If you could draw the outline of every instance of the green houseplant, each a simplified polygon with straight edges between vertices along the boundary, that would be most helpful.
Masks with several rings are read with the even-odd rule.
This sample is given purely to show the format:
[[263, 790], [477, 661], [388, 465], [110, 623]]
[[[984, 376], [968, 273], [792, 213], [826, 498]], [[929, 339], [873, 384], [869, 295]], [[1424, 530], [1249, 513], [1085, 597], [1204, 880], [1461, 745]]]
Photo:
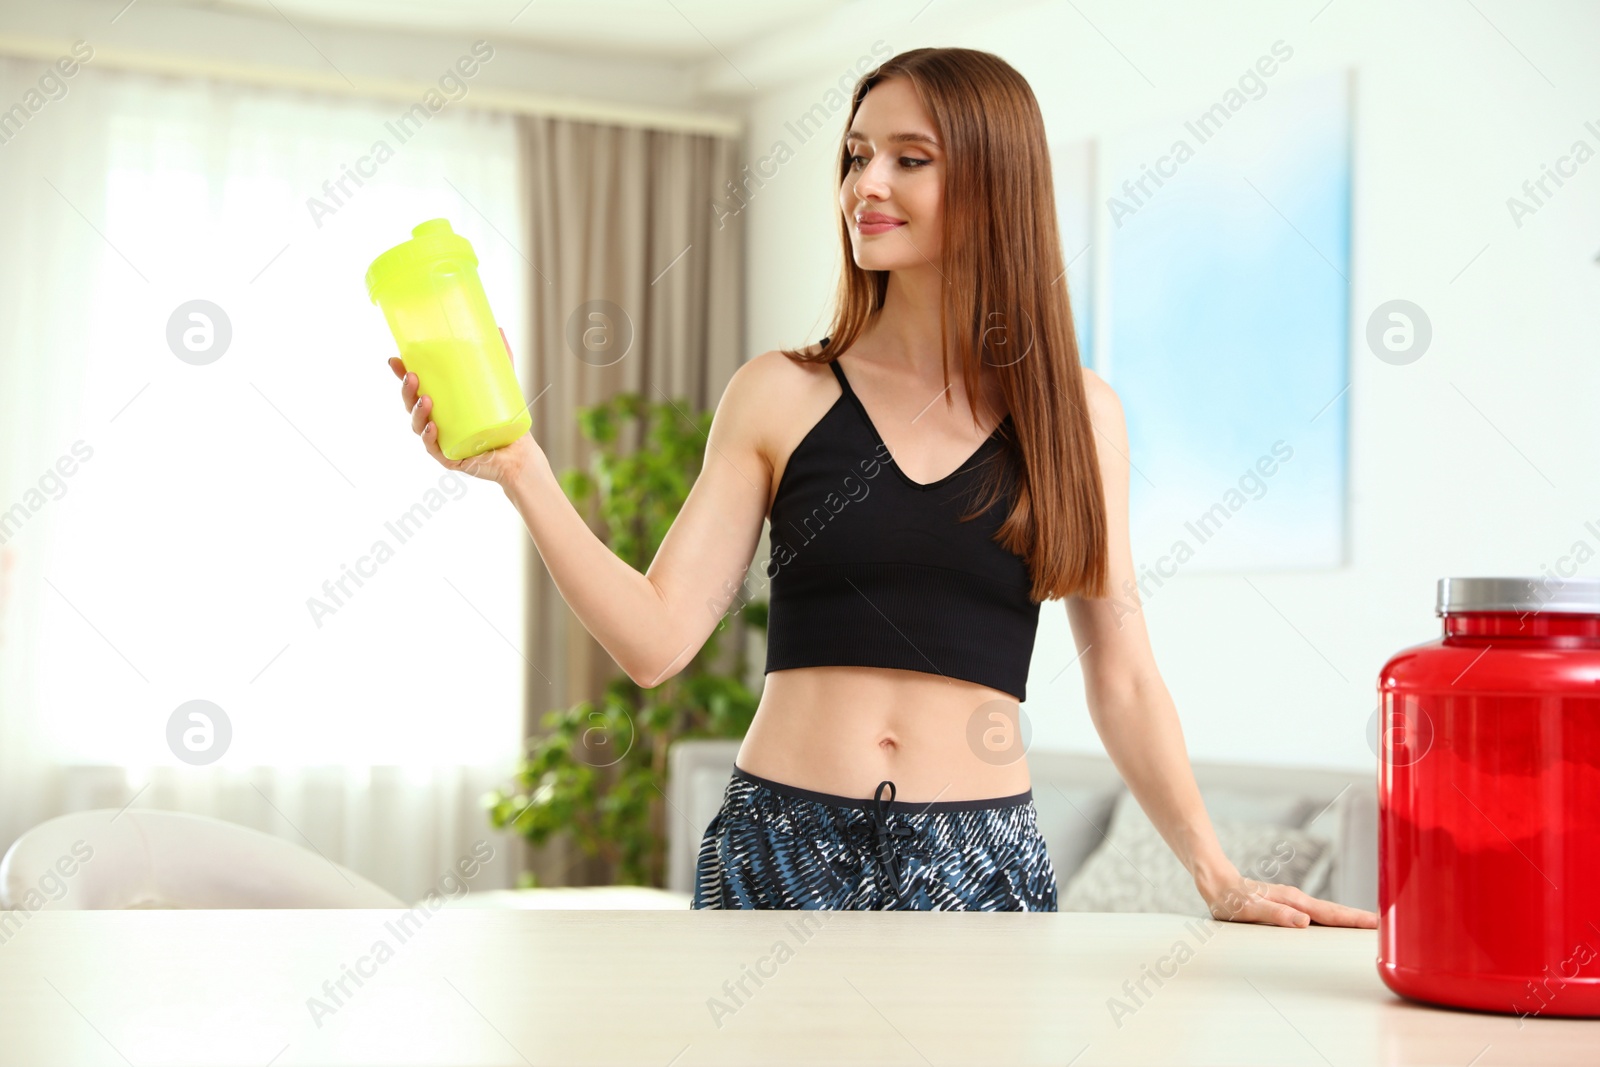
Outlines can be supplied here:
[[[741, 598], [733, 589], [714, 631], [680, 674], [647, 691], [621, 672], [607, 683], [601, 698], [546, 712], [541, 721], [547, 732], [529, 741], [510, 785], [484, 795], [492, 826], [512, 829], [536, 845], [564, 832], [588, 856], [602, 856], [614, 884], [664, 885], [666, 818], [667, 750], [675, 740], [694, 737], [742, 738], [754, 715], [759, 696], [744, 683], [748, 668], [744, 639], [737, 640], [731, 656], [723, 648], [724, 637], [744, 638], [752, 628], [765, 632], [767, 601]], [[561, 486], [576, 508], [602, 521], [606, 543], [621, 558], [641, 572], [646, 572], [702, 465], [712, 413], [685, 416], [683, 402], [647, 403], [636, 393], [622, 393], [603, 403], [578, 409], [580, 433], [597, 446], [589, 472], [575, 467], [559, 473]], [[518, 886], [538, 885], [531, 871], [523, 873]]]

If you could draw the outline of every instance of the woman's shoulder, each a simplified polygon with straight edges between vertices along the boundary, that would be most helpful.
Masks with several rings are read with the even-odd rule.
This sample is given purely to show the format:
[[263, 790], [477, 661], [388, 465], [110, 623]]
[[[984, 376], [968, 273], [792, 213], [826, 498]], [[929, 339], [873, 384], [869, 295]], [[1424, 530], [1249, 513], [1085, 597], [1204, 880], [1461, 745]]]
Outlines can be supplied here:
[[1108, 423], [1117, 424], [1123, 420], [1120, 399], [1114, 389], [1106, 381], [1090, 368], [1081, 367], [1085, 396], [1092, 421], [1097, 427]]
[[820, 342], [794, 350], [773, 349], [754, 357], [741, 367], [738, 374], [746, 377], [761, 391], [779, 398], [792, 395], [791, 390], [804, 387], [809, 383], [823, 377], [831, 377], [831, 372], [825, 368], [826, 361], [819, 358], [825, 350]]
[[761, 451], [767, 454], [783, 451], [782, 445], [795, 437], [794, 428], [808, 419], [815, 421], [815, 409], [828, 406], [837, 396], [839, 389], [825, 363], [814, 359], [823, 349], [819, 343], [797, 350], [807, 358], [796, 359], [780, 348], [768, 351], [746, 361], [733, 374], [726, 388], [720, 407], [729, 411], [728, 420], [749, 434]]

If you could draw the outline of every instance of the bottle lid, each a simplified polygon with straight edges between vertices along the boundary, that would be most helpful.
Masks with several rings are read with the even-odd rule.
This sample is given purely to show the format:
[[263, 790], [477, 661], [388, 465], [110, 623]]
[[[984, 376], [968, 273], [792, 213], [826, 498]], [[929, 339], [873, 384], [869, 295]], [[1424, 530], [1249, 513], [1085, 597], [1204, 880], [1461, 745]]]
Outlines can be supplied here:
[[412, 229], [413, 237], [381, 254], [372, 262], [366, 274], [366, 283], [370, 301], [377, 302], [377, 291], [399, 273], [427, 272], [436, 262], [461, 261], [474, 268], [479, 264], [469, 240], [454, 233], [448, 220], [442, 217], [422, 222]]
[[1600, 615], [1600, 578], [1562, 578], [1550, 576], [1543, 578], [1445, 578], [1438, 581], [1435, 615], [1464, 612], [1555, 612]]

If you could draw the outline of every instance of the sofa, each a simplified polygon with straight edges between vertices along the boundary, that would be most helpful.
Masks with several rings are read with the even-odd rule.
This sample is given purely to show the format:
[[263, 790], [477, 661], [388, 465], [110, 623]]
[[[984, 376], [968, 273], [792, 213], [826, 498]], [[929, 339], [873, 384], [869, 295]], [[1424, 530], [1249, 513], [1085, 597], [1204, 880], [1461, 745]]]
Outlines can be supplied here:
[[[1375, 911], [1377, 892], [1377, 775], [1314, 768], [1195, 762], [1191, 765], [1213, 824], [1231, 859], [1249, 877], [1299, 886], [1316, 897]], [[1171, 850], [1163, 843], [1107, 756], [1036, 750], [1026, 755], [1040, 829], [1057, 876], [1061, 910], [1168, 911], [1205, 916], [1210, 913]], [[668, 891], [691, 894], [700, 841], [722, 801], [740, 743], [737, 739], [677, 741], [669, 750]]]

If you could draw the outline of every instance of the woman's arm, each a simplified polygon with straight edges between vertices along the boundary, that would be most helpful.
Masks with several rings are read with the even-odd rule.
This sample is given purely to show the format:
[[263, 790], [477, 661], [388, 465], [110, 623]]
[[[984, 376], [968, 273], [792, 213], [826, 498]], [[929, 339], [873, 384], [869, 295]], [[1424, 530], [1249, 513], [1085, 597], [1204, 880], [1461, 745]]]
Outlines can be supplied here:
[[1081, 661], [1090, 716], [1113, 763], [1146, 814], [1194, 880], [1215, 917], [1302, 927], [1313, 920], [1323, 924], [1376, 927], [1376, 914], [1316, 899], [1296, 888], [1244, 880], [1223, 851], [1208, 816], [1191, 767], [1174, 703], [1156, 667], [1138, 598], [1128, 532], [1129, 461], [1126, 428], [1120, 402], [1110, 386], [1086, 368], [1084, 375], [1106, 504], [1109, 553], [1108, 594], [1105, 598], [1068, 597], [1067, 612]]
[[762, 531], [772, 479], [763, 433], [770, 419], [762, 411], [782, 389], [783, 353], [770, 352], [741, 366], [732, 377], [714, 414], [701, 470], [646, 574], [639, 573], [600, 540], [567, 498], [543, 450], [529, 434], [506, 446], [463, 461], [448, 461], [440, 451], [426, 387], [395, 358], [389, 362], [402, 381], [402, 398], [412, 415], [412, 424], [432, 456], [445, 467], [497, 482], [519, 512], [562, 597], [593, 636], [634, 681], [647, 688], [659, 685], [692, 659], [733, 602], [745, 578]]
[[781, 353], [770, 353], [742, 365], [733, 375], [714, 414], [701, 470], [646, 573], [640, 573], [605, 546], [567, 499], [542, 449], [501, 486], [523, 519], [561, 595], [587, 629], [636, 683], [647, 688], [661, 684], [690, 662], [731, 605], [748, 573], [763, 527], [772, 474], [762, 446], [761, 406], [772, 398], [772, 359], [784, 359]]

